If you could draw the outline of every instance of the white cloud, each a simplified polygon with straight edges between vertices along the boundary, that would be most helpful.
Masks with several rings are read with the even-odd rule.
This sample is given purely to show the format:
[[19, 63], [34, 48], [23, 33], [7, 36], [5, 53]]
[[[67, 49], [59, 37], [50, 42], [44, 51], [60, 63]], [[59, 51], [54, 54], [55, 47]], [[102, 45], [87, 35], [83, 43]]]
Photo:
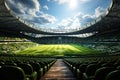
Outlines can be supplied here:
[[38, 12], [40, 9], [40, 4], [38, 0], [33, 0], [33, 1], [35, 5], [35, 8]]
[[78, 0], [81, 4], [86, 3], [92, 1], [90, 0]]
[[[60, 4], [70, 3], [70, 0], [48, 0], [50, 1], [54, 1], [59, 3]], [[92, 0], [76, 0], [77, 2], [81, 4], [86, 3]]]
[[81, 24], [78, 18], [76, 18], [73, 22], [69, 28], [72, 29], [76, 29], [82, 26], [81, 25]]
[[37, 11], [40, 11], [40, 4], [38, 0], [6, 0], [6, 2], [11, 9], [16, 13], [20, 15], [21, 14], [26, 14], [35, 15]]
[[[38, 3], [38, 0], [23, 0], [25, 1], [21, 0], [7, 0], [7, 2], [11, 8], [11, 9], [17, 13], [24, 19], [33, 23], [43, 25], [45, 26], [47, 24], [51, 24], [49, 25], [54, 24], [55, 26], [55, 28], [60, 29], [73, 29], [80, 28], [87, 23], [92, 21], [96, 18], [103, 14], [105, 11], [106, 10], [100, 7], [97, 7], [95, 10], [94, 14], [92, 15], [88, 14], [84, 14], [81, 12], [77, 12], [79, 13], [74, 16], [70, 18], [64, 19], [63, 20], [58, 22], [57, 24], [56, 22], [57, 20], [55, 16], [48, 14], [45, 13], [40, 11], [40, 7], [41, 8], [39, 1]], [[54, 1], [60, 3], [58, 4], [63, 4], [68, 3], [71, 1], [69, 0], [47, 0], [48, 2], [50, 1]], [[86, 3], [92, 0], [79, 0], [78, 1], [82, 3], [80, 4], [84, 3]], [[43, 8], [47, 10], [50, 8], [46, 5], [44, 5]]]
[[70, 1], [68, 0], [55, 0], [60, 4], [68, 3]]
[[99, 17], [101, 15], [105, 13], [103, 12], [107, 11], [101, 7], [97, 7], [95, 10], [95, 17]]
[[46, 10], [48, 10], [49, 9], [47, 5], [45, 5], [42, 7]]
[[64, 19], [57, 25], [62, 26], [69, 26], [70, 23], [71, 25], [72, 19], [68, 18], [69, 19]]
[[63, 19], [59, 24], [58, 26], [62, 28], [60, 29], [74, 29], [81, 28], [88, 23], [92, 22], [93, 21], [105, 12], [105, 9], [101, 8], [102, 7], [97, 7], [95, 10], [95, 11], [93, 15], [88, 14], [84, 14], [81, 12], [79, 12], [72, 18]]
[[78, 18], [73, 18], [75, 19], [71, 18], [66, 18], [68, 19], [63, 19], [59, 24], [58, 22], [58, 27], [61, 29], [75, 29], [81, 26], [81, 25]]
[[[25, 20], [33, 23], [44, 24], [50, 23], [53, 24], [56, 20], [56, 18], [54, 16], [44, 13], [40, 11], [40, 6], [41, 8], [39, 1], [37, 0], [7, 0], [7, 3], [12, 10]], [[49, 9], [47, 5], [43, 6], [44, 9], [48, 10]]]
[[[26, 15], [26, 14], [21, 16], [21, 17], [30, 22], [37, 24], [44, 25], [49, 23], [52, 24], [56, 22], [57, 20], [54, 16], [47, 14], [46, 14], [42, 12], [40, 12], [39, 15], [35, 16]], [[29, 20], [28, 18], [29, 16]]]
[[[44, 20], [49, 23], [53, 23], [52, 24], [56, 22], [56, 18], [54, 16], [47, 14], [43, 14], [45, 13], [41, 14], [42, 15], [38, 16], [39, 19]], [[44, 23], [44, 22], [43, 21], [43, 23]]]

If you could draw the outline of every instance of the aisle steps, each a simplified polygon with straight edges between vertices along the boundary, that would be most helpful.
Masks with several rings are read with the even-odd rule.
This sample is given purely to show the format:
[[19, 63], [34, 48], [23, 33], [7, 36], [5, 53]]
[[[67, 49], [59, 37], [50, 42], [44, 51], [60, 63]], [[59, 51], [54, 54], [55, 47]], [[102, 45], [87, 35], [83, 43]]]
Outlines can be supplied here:
[[65, 63], [64, 63], [62, 59], [58, 59], [55, 63], [50, 69], [41, 79], [42, 80], [76, 80], [75, 76], [73, 74], [69, 69]]

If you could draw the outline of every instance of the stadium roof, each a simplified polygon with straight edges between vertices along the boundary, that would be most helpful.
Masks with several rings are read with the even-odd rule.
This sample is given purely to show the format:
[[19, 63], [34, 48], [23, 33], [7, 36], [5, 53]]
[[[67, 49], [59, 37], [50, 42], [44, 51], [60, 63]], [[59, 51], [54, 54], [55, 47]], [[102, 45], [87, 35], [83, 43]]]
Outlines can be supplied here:
[[91, 34], [95, 35], [93, 34], [98, 34], [111, 33], [117, 31], [119, 31], [120, 29], [120, 6], [119, 8], [120, 4], [120, 1], [118, 0], [113, 0], [110, 6], [107, 11], [106, 11], [104, 15], [101, 16], [95, 20], [87, 24], [85, 28], [84, 26], [84, 29], [78, 29], [73, 31], [63, 32], [61, 34], [61, 31], [57, 33], [53, 29], [53, 31], [51, 30], [39, 29], [32, 23], [30, 23], [17, 16], [8, 6], [5, 1], [6, 0], [0, 0], [0, 32], [1, 36], [3, 35], [7, 36], [14, 35], [18, 35], [16, 34], [22, 35], [29, 34], [29, 36], [36, 35], [70, 35], [68, 36], [72, 35], [89, 34], [90, 34], [91, 37]]

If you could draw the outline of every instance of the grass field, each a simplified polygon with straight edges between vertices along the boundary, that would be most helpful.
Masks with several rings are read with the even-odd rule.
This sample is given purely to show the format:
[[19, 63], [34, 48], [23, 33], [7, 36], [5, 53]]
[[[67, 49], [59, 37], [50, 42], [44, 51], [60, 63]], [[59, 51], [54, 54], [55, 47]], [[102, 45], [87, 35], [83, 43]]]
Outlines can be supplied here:
[[39, 45], [29, 48], [26, 49], [21, 51], [16, 51], [15, 55], [16, 54], [20, 54], [29, 55], [37, 55], [52, 56], [70, 56], [73, 55], [71, 56], [76, 55], [93, 54], [97, 54], [101, 53], [95, 50], [83, 47], [78, 45], [72, 44], [50, 44], [48, 45]]

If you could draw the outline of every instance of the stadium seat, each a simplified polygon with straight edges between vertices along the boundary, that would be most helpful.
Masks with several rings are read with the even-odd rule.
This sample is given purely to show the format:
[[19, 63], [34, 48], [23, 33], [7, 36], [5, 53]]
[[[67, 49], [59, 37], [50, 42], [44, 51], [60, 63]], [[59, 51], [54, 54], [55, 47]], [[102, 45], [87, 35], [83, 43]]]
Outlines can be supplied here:
[[39, 63], [41, 67], [42, 69], [43, 67], [43, 73], [44, 75], [47, 70], [47, 68], [44, 62], [39, 62]]
[[105, 63], [100, 66], [104, 67], [111, 67], [115, 66], [111, 63]]
[[46, 69], [47, 71], [49, 67], [48, 64], [49, 64], [48, 61], [45, 61], [44, 63], [46, 67]]
[[85, 63], [81, 64], [79, 68], [82, 73], [84, 73], [88, 64], [83, 64]]
[[5, 63], [4, 62], [0, 62], [0, 66], [3, 66]]
[[54, 64], [56, 60], [52, 60], [54, 61], [50, 61], [49, 66], [49, 68]]
[[75, 63], [72, 65], [72, 69], [73, 73], [75, 73], [76, 75], [77, 70], [77, 68], [78, 70], [81, 63]]
[[0, 79], [3, 80], [29, 80], [29, 78], [26, 78], [25, 75], [24, 71], [20, 68], [15, 66], [5, 66], [1, 68], [0, 69]]
[[95, 73], [95, 77], [94, 75], [95, 79], [96, 80], [104, 80], [107, 74], [115, 69], [111, 67], [103, 67], [98, 69], [97, 69]]
[[33, 70], [37, 72], [38, 76], [37, 75], [37, 80], [39, 80], [43, 75], [43, 67], [42, 69], [39, 63], [32, 62], [30, 63], [33, 68]]
[[37, 80], [37, 72], [35, 71], [33, 71], [33, 69], [31, 65], [26, 63], [20, 63], [19, 65], [18, 63], [18, 67], [22, 68], [24, 71], [27, 77], [28, 77], [32, 80]]
[[4, 65], [6, 65], [17, 66], [17, 64], [12, 61], [6, 61]]
[[97, 64], [101, 66], [102, 65], [106, 63], [107, 62], [101, 61], [100, 60]]
[[120, 70], [116, 70], [111, 72], [106, 76], [106, 79], [104, 80], [120, 80]]
[[77, 71], [76, 75], [78, 80], [83, 80], [83, 74], [82, 73], [78, 68]]
[[118, 66], [117, 69], [120, 70], [120, 66]]
[[95, 72], [100, 66], [96, 64], [89, 64], [87, 67], [85, 72], [88, 77], [90, 76], [94, 76]]
[[113, 64], [116, 68], [117, 67], [120, 66], [120, 63], [117, 62]]

